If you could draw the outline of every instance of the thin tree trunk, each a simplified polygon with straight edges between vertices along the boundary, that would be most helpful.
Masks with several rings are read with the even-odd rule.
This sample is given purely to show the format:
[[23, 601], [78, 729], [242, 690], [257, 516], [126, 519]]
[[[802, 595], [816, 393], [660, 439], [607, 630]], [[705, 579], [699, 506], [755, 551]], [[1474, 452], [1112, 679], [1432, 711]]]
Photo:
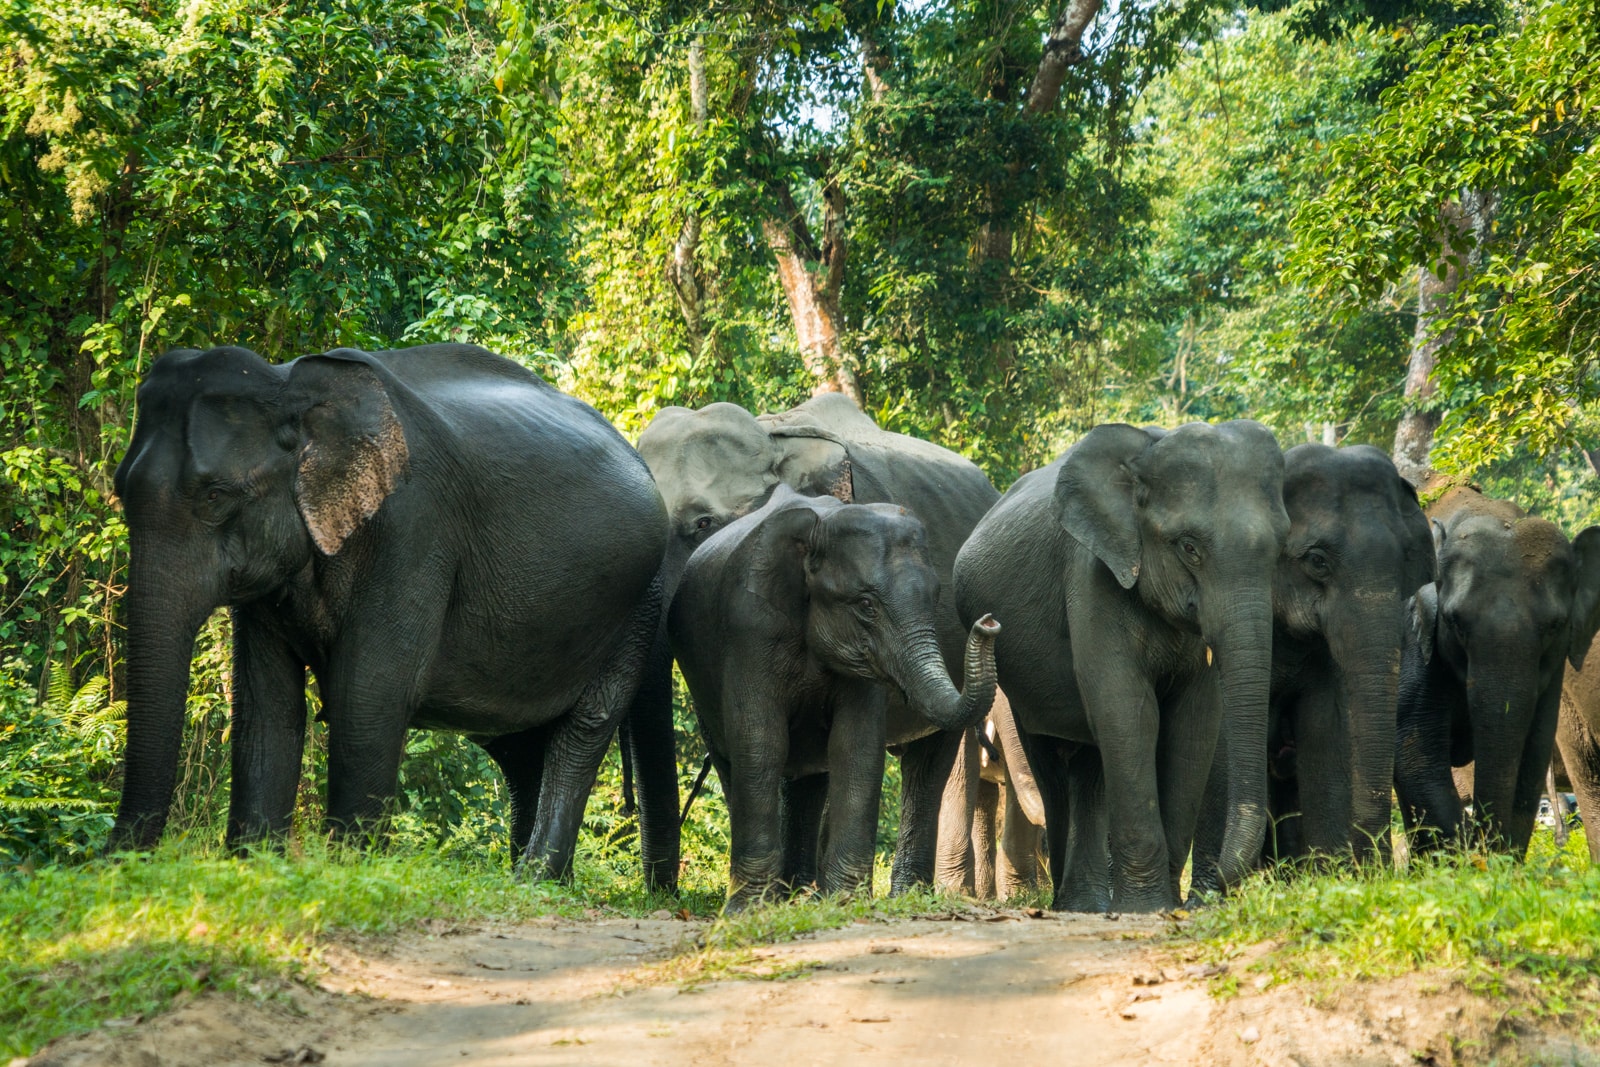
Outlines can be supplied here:
[[774, 184], [771, 190], [782, 212], [763, 221], [763, 233], [775, 257], [779, 275], [790, 309], [803, 363], [817, 380], [814, 392], [842, 392], [864, 407], [860, 384], [843, 351], [841, 302], [840, 298], [847, 250], [844, 231], [845, 200], [837, 181], [830, 179], [823, 188], [824, 214], [823, 238], [819, 247], [786, 185]]
[[[685, 218], [667, 267], [668, 277], [673, 286], [685, 325], [691, 357], [701, 353], [705, 339], [704, 310], [705, 287], [703, 277], [695, 259], [701, 236], [703, 221], [697, 209], [691, 208]], [[697, 35], [690, 43], [688, 55], [689, 86], [693, 127], [697, 139], [704, 133], [708, 119], [708, 83], [705, 65], [703, 36]]]
[[[1030, 117], [1048, 113], [1057, 105], [1067, 69], [1083, 61], [1082, 40], [1089, 26], [1101, 9], [1104, 0], [1066, 0], [1045, 43], [1040, 62], [1025, 98], [1024, 113]], [[977, 251], [981, 262], [1008, 264], [1012, 258], [1014, 229], [1010, 221], [991, 217], [981, 228]], [[991, 188], [985, 195], [990, 212], [996, 212], [1004, 197], [1001, 190]], [[1008, 166], [1008, 179], [1013, 179], [1021, 172], [1024, 160], [1013, 160]]]
[[1493, 211], [1490, 195], [1469, 191], [1440, 209], [1445, 232], [1441, 239], [1438, 266], [1443, 268], [1441, 277], [1432, 263], [1418, 270], [1418, 313], [1404, 389], [1404, 412], [1396, 429], [1393, 457], [1400, 475], [1421, 487], [1433, 474], [1429, 459], [1434, 435], [1443, 415], [1429, 404], [1437, 393], [1435, 374], [1439, 352], [1451, 341], [1454, 332], [1437, 328], [1466, 269], [1471, 261], [1454, 255], [1450, 240], [1470, 230], [1481, 238]]

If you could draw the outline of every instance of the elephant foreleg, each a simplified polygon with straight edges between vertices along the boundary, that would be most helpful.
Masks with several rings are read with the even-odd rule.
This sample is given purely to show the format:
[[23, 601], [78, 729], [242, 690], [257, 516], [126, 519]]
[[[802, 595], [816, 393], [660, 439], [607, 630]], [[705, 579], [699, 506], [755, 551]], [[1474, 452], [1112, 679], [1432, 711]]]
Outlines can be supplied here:
[[[1054, 906], [1057, 910], [1105, 913], [1113, 904], [1112, 868], [1109, 847], [1109, 818], [1101, 752], [1093, 746], [1081, 745], [1071, 756], [1066, 766], [1067, 808], [1064, 830], [1058, 835], [1053, 821], [1047, 833], [1052, 841], [1058, 836], [1063, 839], [1060, 873], [1055, 880]], [[1052, 864], [1057, 854], [1052, 844]]]
[[266, 631], [246, 609], [234, 610], [234, 684], [231, 739], [232, 784], [226, 840], [233, 849], [264, 838], [283, 836], [290, 831], [301, 769], [306, 722], [306, 666], [280, 639]]
[[998, 783], [984, 779], [979, 784], [977, 803], [973, 814], [971, 835], [973, 862], [973, 892], [978, 899], [994, 899], [996, 895], [996, 859], [998, 819], [1000, 800], [1000, 787]]
[[890, 891], [896, 893], [932, 883], [935, 863], [940, 800], [960, 743], [962, 731], [943, 731], [916, 740], [908, 744], [901, 759], [902, 785], [901, 816]]
[[1039, 826], [1029, 820], [1013, 785], [1009, 781], [1002, 787], [1003, 801], [1003, 818], [996, 864], [996, 882], [997, 896], [1003, 900], [1021, 893], [1031, 892], [1039, 883], [1040, 871], [1038, 859], [1041, 834]]
[[591, 681], [572, 708], [554, 723], [546, 749], [538, 801], [532, 831], [523, 855], [524, 873], [531, 878], [570, 879], [583, 812], [600, 764], [621, 719], [637, 695], [647, 663], [658, 636], [660, 585], [657, 580], [636, 612], [628, 632], [595, 679]]
[[978, 742], [972, 730], [964, 731], [958, 752], [941, 797], [939, 817], [935, 885], [942, 890], [968, 895], [974, 892], [972, 827], [977, 803], [981, 768]]
[[819, 850], [824, 809], [828, 796], [830, 775], [824, 773], [783, 781], [782, 813], [784, 845], [783, 880], [793, 893], [817, 882]]
[[1600, 864], [1600, 743], [1575, 704], [1564, 700], [1559, 717], [1557, 738], [1563, 762], [1577, 797], [1578, 811], [1582, 817], [1586, 839], [1592, 864]]
[[637, 693], [628, 712], [619, 741], [626, 746], [635, 778], [641, 855], [647, 891], [676, 892], [680, 861], [679, 800], [672, 703], [672, 663], [664, 626], [658, 628]]
[[1461, 831], [1462, 805], [1451, 771], [1453, 707], [1466, 701], [1457, 683], [1443, 675], [1446, 669], [1437, 660], [1424, 666], [1414, 642], [1408, 642], [1403, 657], [1398, 709], [1395, 758], [1396, 790], [1408, 834], [1412, 856], [1438, 848]]
[[539, 795], [544, 763], [544, 752], [551, 730], [548, 723], [519, 733], [498, 737], [482, 745], [499, 767], [506, 782], [511, 811], [510, 834], [511, 856], [521, 858], [531, 836]]
[[822, 846], [819, 886], [824, 893], [861, 892], [871, 895], [877, 820], [880, 805], [885, 741], [884, 693], [877, 685], [862, 682], [853, 684], [837, 695], [828, 743], [827, 834]]

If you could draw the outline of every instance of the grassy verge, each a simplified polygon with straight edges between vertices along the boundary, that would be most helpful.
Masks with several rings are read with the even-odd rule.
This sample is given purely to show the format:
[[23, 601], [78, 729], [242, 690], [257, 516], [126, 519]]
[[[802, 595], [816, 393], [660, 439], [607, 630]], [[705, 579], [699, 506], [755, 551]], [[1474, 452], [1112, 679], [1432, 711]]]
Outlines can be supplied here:
[[[1591, 1035], [1600, 1034], [1600, 868], [1590, 867], [1580, 831], [1559, 854], [1545, 831], [1523, 864], [1504, 856], [1469, 853], [1414, 860], [1405, 871], [1346, 866], [1315, 874], [1267, 871], [1251, 879], [1225, 903], [1197, 912], [1186, 930], [1214, 960], [1240, 956], [1251, 946], [1270, 945], [1244, 969], [1274, 982], [1295, 980], [1326, 987], [1360, 980], [1390, 978], [1417, 972], [1440, 972], [1485, 995], [1502, 998], [1529, 1015], [1575, 1022]], [[1235, 972], [1214, 979], [1218, 993], [1236, 991], [1243, 976]]]
[[335, 933], [384, 934], [416, 926], [425, 921], [494, 922], [557, 914], [575, 917], [597, 910], [636, 915], [669, 905], [711, 915], [721, 903], [719, 895], [693, 891], [677, 902], [643, 893], [636, 875], [626, 881], [601, 864], [586, 864], [573, 887], [517, 884], [504, 867], [434, 854], [353, 854], [322, 848], [291, 857], [267, 854], [237, 860], [215, 850], [173, 844], [145, 858], [43, 869], [0, 879], [0, 1058], [27, 1054], [55, 1036], [93, 1027], [105, 1020], [160, 1011], [182, 992], [214, 988], [249, 996], [266, 996], [281, 982], [315, 973], [320, 939]]

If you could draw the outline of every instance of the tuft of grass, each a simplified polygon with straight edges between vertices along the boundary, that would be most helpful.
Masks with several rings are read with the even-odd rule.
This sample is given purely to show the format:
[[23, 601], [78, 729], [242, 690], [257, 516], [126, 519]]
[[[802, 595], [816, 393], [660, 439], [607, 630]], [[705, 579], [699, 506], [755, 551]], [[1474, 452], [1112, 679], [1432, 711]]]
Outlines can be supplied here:
[[[1331, 865], [1315, 871], [1280, 867], [1258, 873], [1225, 901], [1195, 913], [1187, 931], [1213, 959], [1237, 958], [1253, 948], [1247, 970], [1271, 974], [1273, 981], [1300, 979], [1318, 987], [1436, 970], [1476, 992], [1515, 1000], [1528, 1015], [1579, 1022], [1590, 1033], [1600, 1029], [1600, 869], [1591, 867], [1579, 832], [1562, 852], [1555, 851], [1548, 832], [1541, 832], [1524, 863], [1503, 855], [1468, 852], [1415, 858], [1401, 872], [1379, 865]], [[1237, 974], [1217, 978], [1214, 991], [1224, 995], [1238, 986]]]

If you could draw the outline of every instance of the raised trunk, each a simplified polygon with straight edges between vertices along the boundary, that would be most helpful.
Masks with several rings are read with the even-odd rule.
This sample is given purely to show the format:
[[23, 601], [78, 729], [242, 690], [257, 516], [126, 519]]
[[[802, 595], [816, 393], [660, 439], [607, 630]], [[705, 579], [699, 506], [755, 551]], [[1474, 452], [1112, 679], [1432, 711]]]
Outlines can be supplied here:
[[988, 714], [994, 699], [997, 678], [993, 646], [1001, 626], [987, 614], [973, 625], [965, 648], [963, 687], [959, 692], [951, 682], [934, 636], [930, 631], [906, 650], [900, 667], [895, 670], [897, 683], [905, 693], [912, 708], [942, 730], [962, 730], [975, 724]]
[[174, 562], [153, 562], [135, 546], [126, 603], [128, 635], [127, 664], [128, 713], [123, 790], [116, 820], [108, 844], [108, 850], [154, 847], [163, 832], [173, 796], [183, 730], [193, 648], [198, 630], [217, 603], [207, 588], [176, 588], [173, 583], [203, 572]]
[[1221, 673], [1224, 745], [1227, 785], [1227, 822], [1218, 863], [1220, 885], [1225, 889], [1237, 884], [1254, 868], [1261, 851], [1268, 822], [1266, 762], [1262, 757], [1267, 748], [1267, 713], [1270, 683], [1272, 619], [1270, 601], [1264, 585], [1260, 596], [1232, 601], [1219, 615], [1218, 638], [1213, 647], [1216, 667]]

